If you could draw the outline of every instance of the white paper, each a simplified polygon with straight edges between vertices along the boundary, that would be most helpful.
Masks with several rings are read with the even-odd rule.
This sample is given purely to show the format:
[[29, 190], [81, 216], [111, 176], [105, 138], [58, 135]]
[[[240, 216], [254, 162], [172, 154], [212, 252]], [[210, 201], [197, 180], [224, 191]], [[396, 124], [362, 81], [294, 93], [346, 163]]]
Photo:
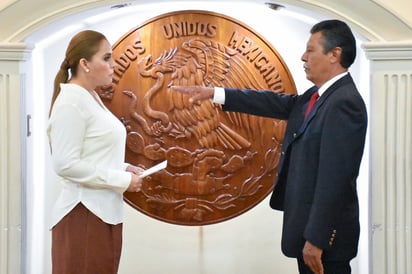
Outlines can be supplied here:
[[142, 178], [157, 172], [161, 170], [166, 168], [167, 166], [167, 160], [164, 161], [142, 172], [139, 176], [141, 178]]

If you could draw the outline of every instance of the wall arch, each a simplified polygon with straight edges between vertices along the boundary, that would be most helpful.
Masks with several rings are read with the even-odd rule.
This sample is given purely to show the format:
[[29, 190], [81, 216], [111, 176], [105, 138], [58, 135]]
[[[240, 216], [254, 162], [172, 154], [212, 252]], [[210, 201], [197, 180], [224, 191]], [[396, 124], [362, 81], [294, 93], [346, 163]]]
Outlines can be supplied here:
[[[412, 35], [412, 20], [408, 21], [405, 16], [405, 4], [403, 0], [387, 1], [375, 1], [369, 0], [356, 2], [356, 13], [354, 10], [353, 1], [302, 0], [282, 0], [284, 1], [274, 1], [285, 6], [289, 9], [302, 9], [327, 16], [341, 18], [348, 22], [356, 31], [364, 36], [371, 41], [385, 41], [408, 40]], [[159, 3], [168, 2], [165, 0], [149, 1], [145, 0], [139, 0], [127, 2], [116, 0], [93, 0], [73, 2], [69, 0], [58, 1], [46, 0], [40, 1], [19, 0], [15, 1], [10, 1], [8, 6], [0, 6], [0, 41], [7, 43], [11, 43], [22, 42], [27, 36], [64, 17], [80, 13], [101, 11], [104, 12], [122, 5], [139, 5], [149, 3]], [[250, 0], [230, 1], [234, 5], [241, 2], [246, 2], [264, 5], [271, 0]], [[9, 22], [15, 22], [11, 26]], [[19, 21], [14, 19], [19, 17]]]

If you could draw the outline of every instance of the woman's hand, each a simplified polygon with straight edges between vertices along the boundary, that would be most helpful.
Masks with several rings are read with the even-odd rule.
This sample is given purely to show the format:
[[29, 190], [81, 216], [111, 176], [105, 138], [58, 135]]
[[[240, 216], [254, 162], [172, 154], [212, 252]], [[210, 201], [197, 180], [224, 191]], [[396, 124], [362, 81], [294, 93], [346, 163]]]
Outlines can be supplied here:
[[141, 168], [136, 166], [130, 165], [125, 170], [132, 173], [132, 178], [130, 183], [126, 191], [131, 192], [140, 192], [142, 188], [143, 180], [140, 176], [140, 174], [145, 170]]
[[126, 191], [131, 192], [140, 192], [142, 188], [143, 179], [141, 178], [137, 175], [132, 173], [132, 179], [130, 184]]
[[126, 171], [133, 173], [137, 175], [140, 175], [144, 170], [143, 168], [136, 166], [133, 165], [129, 165], [126, 169]]

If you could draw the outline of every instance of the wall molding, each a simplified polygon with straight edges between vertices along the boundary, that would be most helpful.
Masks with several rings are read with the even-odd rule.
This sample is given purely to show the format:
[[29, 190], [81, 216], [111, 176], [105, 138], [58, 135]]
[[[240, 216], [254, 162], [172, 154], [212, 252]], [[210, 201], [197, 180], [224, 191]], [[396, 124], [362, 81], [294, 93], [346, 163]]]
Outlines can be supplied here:
[[379, 274], [394, 273], [403, 274], [412, 273], [412, 202], [412, 188], [410, 184], [412, 177], [410, 169], [412, 162], [412, 131], [411, 127], [412, 119], [412, 40], [410, 41], [386, 42], [377, 43], [369, 42], [362, 45], [365, 50], [366, 55], [371, 61], [371, 98], [370, 129], [371, 147], [370, 176], [371, 210], [370, 220], [371, 226], [371, 273]]
[[30, 57], [32, 51], [34, 47], [35, 46], [24, 43], [0, 43], [0, 62], [3, 61], [27, 61]]
[[392, 61], [399, 61], [412, 60], [412, 40], [408, 41], [384, 42], [367, 42], [363, 43], [362, 47], [365, 51], [367, 58], [373, 61], [387, 60]]
[[0, 120], [0, 273], [22, 273], [23, 262], [25, 259], [25, 255], [23, 251], [25, 248], [24, 238], [25, 238], [24, 218], [25, 206], [25, 163], [26, 147], [24, 123], [25, 113], [25, 106], [24, 101], [26, 75], [21, 72], [21, 64], [30, 58], [32, 48], [23, 43], [15, 44], [0, 44], [0, 107], [1, 111]]

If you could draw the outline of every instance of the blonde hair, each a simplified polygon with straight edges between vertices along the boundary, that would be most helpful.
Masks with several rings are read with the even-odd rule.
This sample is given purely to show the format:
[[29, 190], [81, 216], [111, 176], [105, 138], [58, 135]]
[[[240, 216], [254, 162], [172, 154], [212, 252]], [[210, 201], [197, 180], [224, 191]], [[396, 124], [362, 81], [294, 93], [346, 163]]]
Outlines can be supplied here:
[[50, 115], [55, 101], [60, 92], [60, 83], [67, 83], [69, 79], [69, 69], [70, 71], [71, 77], [76, 76], [80, 59], [84, 58], [89, 61], [99, 50], [99, 46], [102, 40], [107, 40], [105, 36], [98, 32], [90, 30], [86, 30], [78, 33], [72, 38], [66, 50], [65, 57], [55, 77], [53, 94], [50, 107], [49, 114]]

